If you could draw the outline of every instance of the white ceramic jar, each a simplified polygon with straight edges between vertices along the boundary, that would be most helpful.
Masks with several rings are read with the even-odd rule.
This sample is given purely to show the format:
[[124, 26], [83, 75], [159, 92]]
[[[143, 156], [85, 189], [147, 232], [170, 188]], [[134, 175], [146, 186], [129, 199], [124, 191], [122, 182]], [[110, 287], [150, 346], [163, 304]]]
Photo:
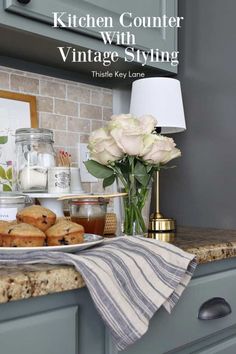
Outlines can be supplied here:
[[70, 167], [62, 166], [63, 167], [58, 166], [60, 167], [53, 167], [48, 170], [48, 193], [52, 194], [55, 193], [67, 194], [71, 192], [71, 176]]

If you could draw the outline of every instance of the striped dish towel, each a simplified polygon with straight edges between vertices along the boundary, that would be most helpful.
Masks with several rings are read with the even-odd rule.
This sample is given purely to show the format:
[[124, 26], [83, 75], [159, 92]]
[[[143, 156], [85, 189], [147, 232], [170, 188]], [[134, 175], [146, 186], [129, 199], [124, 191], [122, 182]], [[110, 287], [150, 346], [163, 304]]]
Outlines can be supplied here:
[[141, 237], [118, 237], [107, 241], [97, 247], [72, 254], [60, 252], [28, 251], [21, 253], [0, 253], [0, 264], [31, 264], [40, 263], [73, 265], [82, 275], [93, 300], [103, 320], [110, 329], [116, 345], [119, 350], [124, 349], [142, 336], [148, 329], [149, 321], [156, 311], [162, 306], [170, 313], [189, 281], [196, 267], [195, 256], [167, 243]]

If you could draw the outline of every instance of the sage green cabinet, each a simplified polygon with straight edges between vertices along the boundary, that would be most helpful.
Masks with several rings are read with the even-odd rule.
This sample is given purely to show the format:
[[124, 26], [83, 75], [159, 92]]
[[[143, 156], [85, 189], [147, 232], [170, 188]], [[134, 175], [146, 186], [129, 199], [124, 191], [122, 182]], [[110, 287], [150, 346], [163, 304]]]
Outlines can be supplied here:
[[[229, 334], [229, 329], [236, 328], [236, 270], [232, 269], [222, 272], [194, 278], [190, 283], [171, 314], [169, 314], [163, 309], [156, 314], [151, 321], [150, 327], [148, 331], [140, 340], [122, 353], [125, 354], [153, 354], [154, 352], [159, 354], [170, 353], [188, 354], [193, 353], [209, 354], [222, 353], [235, 354], [234, 348], [236, 344], [235, 337], [231, 340], [225, 339]], [[200, 320], [198, 316], [201, 305], [213, 298], [223, 298], [230, 306], [232, 312], [221, 318], [217, 318], [210, 320]], [[218, 343], [219, 338], [218, 333], [224, 333], [223, 339]], [[216, 349], [207, 349], [208, 345], [213, 341], [212, 347]], [[229, 352], [220, 351], [220, 348], [228, 348]], [[200, 350], [196, 351], [195, 347]], [[207, 338], [206, 342], [203, 341]]]
[[[172, 28], [152, 28], [136, 27], [132, 25], [132, 20], [136, 17], [154, 17], [166, 15], [167, 16], [177, 16], [177, 0], [146, 0], [146, 2], [134, 0], [121, 0], [117, 1], [113, 0], [69, 0], [65, 1], [57, 0], [52, 0], [48, 1], [44, 0], [32, 0], [27, 4], [23, 4], [16, 0], [5, 0], [5, 10], [25, 17], [53, 25], [53, 13], [58, 12], [58, 14], [65, 13], [61, 17], [62, 23], [68, 23], [68, 14], [76, 15], [80, 17], [85, 17], [88, 15], [95, 18], [102, 17], [111, 17], [113, 20], [113, 28], [85, 27], [81, 27], [73, 29], [67, 28], [68, 31], [74, 31], [99, 38], [101, 39], [100, 31], [106, 30], [111, 31], [130, 31], [135, 35], [137, 42], [136, 47], [145, 49], [154, 48], [158, 48], [162, 50], [171, 51], [176, 50], [177, 46], [176, 39], [176, 31]], [[127, 13], [123, 17], [125, 26], [133, 26], [125, 28], [120, 25], [119, 19], [122, 13]]]
[[105, 330], [104, 325], [94, 307], [91, 299], [86, 289], [78, 290], [34, 298], [0, 305], [0, 354], [105, 354]]
[[61, 353], [78, 354], [78, 335], [77, 331], [78, 313], [78, 308], [75, 306], [36, 314], [26, 317], [11, 320], [0, 324], [0, 343], [1, 347], [0, 352], [3, 354], [13, 353], [32, 354], [58, 354], [58, 347]]
[[[140, 65], [144, 62], [142, 53], [138, 59], [136, 50], [147, 50], [151, 49], [169, 52], [177, 51], [177, 28], [155, 28], [131, 27], [125, 28], [120, 25], [120, 15], [127, 12], [124, 18], [125, 25], [130, 25], [135, 17], [148, 17], [177, 16], [177, 0], [148, 0], [144, 2], [140, 0], [69, 0], [65, 1], [59, 0], [30, 0], [27, 5], [18, 0], [4, 0], [4, 4], [0, 11], [0, 44], [2, 55], [9, 57], [14, 57], [66, 70], [89, 73], [93, 70], [125, 71], [142, 72], [149, 75], [171, 75], [177, 73], [177, 66], [173, 66], [170, 62], [163, 62], [159, 60], [152, 62], [148, 61], [145, 66]], [[112, 52], [117, 51], [120, 60], [108, 66], [98, 63], [74, 63], [70, 61], [64, 62], [57, 48], [61, 46], [70, 47], [80, 51], [85, 51], [89, 49], [103, 53], [107, 51]], [[83, 27], [75, 28], [53, 28], [53, 16], [54, 12], [63, 13], [61, 20], [66, 24], [69, 14], [76, 15], [80, 17], [88, 15], [95, 18], [102, 17], [112, 18], [114, 28]], [[135, 44], [131, 45], [134, 49], [134, 59], [124, 51], [128, 44], [118, 45], [116, 35], [111, 45], [104, 43], [100, 32], [105, 30], [123, 32], [129, 32], [135, 36]]]
[[[149, 329], [142, 338], [122, 352], [122, 354], [230, 354], [236, 354], [236, 258], [223, 261], [218, 261], [198, 267], [193, 278], [171, 314], [167, 313], [164, 309], [159, 310], [151, 319]], [[115, 354], [119, 353], [115, 347], [111, 336], [95, 308], [86, 288], [67, 292], [12, 302], [0, 305], [0, 354]], [[226, 300], [232, 311], [223, 317], [210, 320], [200, 320], [198, 316], [201, 305], [216, 296]]]
[[202, 354], [232, 354], [236, 353], [236, 336], [233, 336], [235, 337], [229, 338], [219, 343], [209, 347], [206, 349], [201, 350], [197, 353]]

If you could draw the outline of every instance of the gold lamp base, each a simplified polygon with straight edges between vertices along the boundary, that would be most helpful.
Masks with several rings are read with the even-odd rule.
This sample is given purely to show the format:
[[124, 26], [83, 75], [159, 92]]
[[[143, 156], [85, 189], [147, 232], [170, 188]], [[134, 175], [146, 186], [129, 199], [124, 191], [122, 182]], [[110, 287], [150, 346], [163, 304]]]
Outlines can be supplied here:
[[176, 231], [176, 224], [174, 219], [166, 218], [162, 216], [159, 212], [155, 212], [155, 213], [151, 215], [149, 225], [148, 234], [148, 238], [151, 238], [167, 242], [171, 242], [174, 240]]

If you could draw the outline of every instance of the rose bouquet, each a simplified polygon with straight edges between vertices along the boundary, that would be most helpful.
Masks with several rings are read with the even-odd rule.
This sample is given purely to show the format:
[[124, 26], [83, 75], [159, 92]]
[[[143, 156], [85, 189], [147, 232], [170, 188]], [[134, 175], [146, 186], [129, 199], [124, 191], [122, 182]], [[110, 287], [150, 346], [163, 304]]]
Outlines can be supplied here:
[[146, 226], [142, 215], [142, 211], [146, 202], [150, 185], [155, 171], [159, 170], [169, 161], [181, 155], [180, 150], [176, 148], [173, 139], [155, 133], [155, 127], [157, 123], [154, 117], [149, 115], [140, 117], [139, 119], [129, 114], [113, 115], [105, 126], [92, 132], [90, 136], [88, 148], [90, 152], [90, 159], [85, 164], [89, 173], [98, 178], [103, 179], [103, 188], [113, 184], [116, 180], [120, 182], [127, 194], [123, 199], [124, 205], [124, 233], [128, 235], [141, 234], [146, 231]]

